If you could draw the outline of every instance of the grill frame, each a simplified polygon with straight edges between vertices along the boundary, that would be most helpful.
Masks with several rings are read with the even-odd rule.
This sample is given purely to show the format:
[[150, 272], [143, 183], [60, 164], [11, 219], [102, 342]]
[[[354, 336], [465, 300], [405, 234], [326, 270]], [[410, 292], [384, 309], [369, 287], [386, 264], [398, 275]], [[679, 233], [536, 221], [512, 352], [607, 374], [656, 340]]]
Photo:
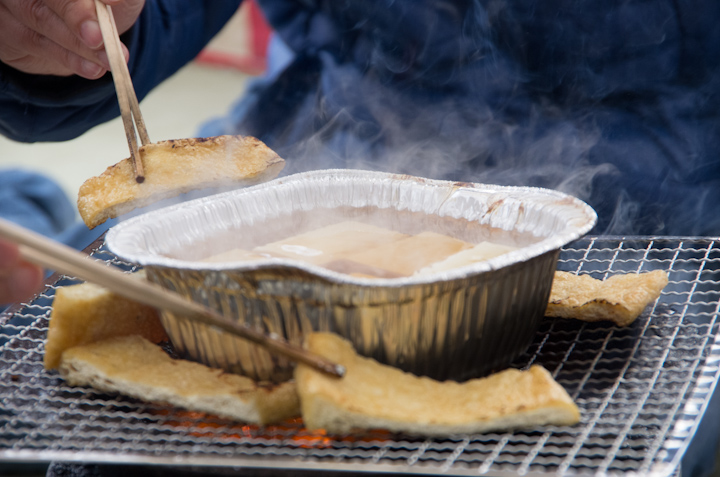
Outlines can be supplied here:
[[[373, 432], [358, 436], [332, 437], [307, 432], [298, 422], [264, 428], [244, 426], [214, 417], [65, 385], [59, 377], [42, 369], [42, 357], [51, 302], [56, 288], [77, 282], [72, 277], [52, 276], [46, 290], [28, 304], [15, 305], [0, 316], [0, 462], [44, 463], [54, 460], [81, 462], [194, 466], [229, 473], [236, 467], [285, 470], [352, 471], [387, 473], [467, 475], [542, 475], [562, 473], [607, 474], [631, 472], [659, 476], [674, 475], [710, 400], [720, 374], [719, 300], [720, 296], [720, 243], [712, 238], [686, 237], [585, 237], [562, 249], [558, 268], [603, 278], [612, 273], [667, 270], [670, 282], [657, 302], [649, 307], [633, 325], [621, 329], [606, 323], [583, 323], [563, 319], [545, 320], [532, 345], [514, 364], [521, 368], [537, 362], [545, 366], [576, 400], [583, 416], [580, 424], [572, 427], [549, 427], [527, 432], [493, 433], [445, 439], [418, 439]], [[105, 250], [100, 239], [86, 250], [96, 257], [125, 270], [135, 269]]]

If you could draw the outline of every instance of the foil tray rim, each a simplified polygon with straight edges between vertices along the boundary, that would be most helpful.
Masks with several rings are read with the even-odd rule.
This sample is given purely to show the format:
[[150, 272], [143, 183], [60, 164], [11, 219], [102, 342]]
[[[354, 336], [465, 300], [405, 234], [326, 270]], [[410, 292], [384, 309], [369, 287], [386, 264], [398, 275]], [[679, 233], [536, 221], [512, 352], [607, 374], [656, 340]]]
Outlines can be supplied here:
[[[517, 263], [522, 263], [544, 254], [556, 251], [589, 232], [596, 223], [597, 215], [590, 206], [576, 197], [554, 190], [528, 186], [512, 186], [430, 179], [403, 174], [354, 169], [326, 169], [293, 174], [255, 185], [223, 192], [160, 208], [122, 221], [108, 230], [105, 241], [109, 250], [124, 259], [142, 266], [198, 271], [219, 272], [247, 272], [284, 269], [297, 270], [332, 283], [360, 286], [381, 286], [391, 288], [429, 284], [444, 281], [462, 280], [486, 273], [500, 270]], [[489, 193], [504, 193], [515, 198], [536, 195], [547, 197], [557, 201], [554, 205], [562, 212], [574, 217], [568, 217], [568, 225], [561, 232], [532, 244], [490, 259], [445, 271], [416, 276], [389, 278], [374, 278], [358, 277], [333, 271], [314, 264], [291, 259], [273, 257], [256, 260], [218, 263], [183, 260], [152, 253], [138, 248], [131, 250], [125, 249], [126, 237], [147, 226], [160, 214], [170, 214], [189, 207], [198, 207], [218, 201], [231, 200], [271, 188], [277, 185], [320, 179], [331, 180], [339, 177], [347, 179], [370, 180], [413, 181], [423, 187], [444, 187], [452, 191], [468, 190]]]

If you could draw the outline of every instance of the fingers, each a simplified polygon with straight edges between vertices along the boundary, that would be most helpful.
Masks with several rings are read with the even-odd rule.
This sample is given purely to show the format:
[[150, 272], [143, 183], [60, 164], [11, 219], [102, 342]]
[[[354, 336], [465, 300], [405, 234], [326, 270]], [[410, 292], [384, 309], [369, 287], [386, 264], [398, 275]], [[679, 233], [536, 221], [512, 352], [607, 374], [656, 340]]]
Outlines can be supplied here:
[[41, 269], [31, 264], [23, 262], [13, 269], [12, 273], [7, 276], [0, 277], [0, 303], [6, 304], [25, 301], [31, 298], [34, 294], [38, 292], [42, 284], [43, 273]]
[[[94, 0], [24, 0], [30, 3], [35, 3], [39, 6], [34, 9], [31, 20], [40, 21], [40, 26], [48, 37], [62, 45], [68, 40], [66, 33], [70, 34], [74, 40], [80, 40], [90, 51], [97, 50], [102, 46], [103, 40], [99, 25], [97, 20], [95, 4]], [[54, 17], [62, 26], [59, 31], [50, 29], [55, 20], [49, 17]]]
[[[76, 74], [89, 79], [95, 79], [105, 74], [109, 68], [107, 56], [104, 52], [102, 36], [97, 19], [95, 0], [0, 0], [0, 61], [26, 73], [64, 75]], [[119, 31], [124, 32], [135, 22], [144, 4], [144, 0], [102, 0], [107, 4], [116, 5]], [[128, 56], [125, 48], [126, 60]]]
[[17, 246], [0, 240], [0, 304], [6, 304], [16, 302], [25, 301], [34, 295], [40, 288], [43, 282], [43, 272], [39, 267], [23, 261], [20, 258]]
[[[101, 50], [103, 43], [103, 39], [96, 12], [95, 0], [30, 0], [36, 2], [54, 13], [57, 19], [88, 48], [93, 51]], [[144, 0], [101, 0], [104, 4], [112, 6], [119, 34], [124, 33], [135, 21], [144, 4]], [[63, 31], [57, 31], [57, 24], [54, 32], [47, 31], [54, 19], [44, 17], [39, 27], [49, 33], [50, 38], [64, 46], [61, 40], [67, 40]], [[35, 19], [39, 19], [40, 15], [34, 14]], [[29, 0], [18, 0], [26, 2]]]
[[[94, 13], [94, 5], [91, 0], [82, 0], [85, 5], [85, 13], [76, 8], [62, 7], [53, 0], [3, 0], [0, 9], [0, 60], [13, 67], [27, 73], [64, 75], [75, 74], [91, 79], [101, 76], [106, 70], [98, 56], [98, 52], [87, 45], [72, 31], [72, 24], [64, 21], [53, 8], [69, 12], [76, 11], [71, 16], [71, 21], [82, 21], [82, 18], [91, 18]], [[99, 48], [102, 44], [101, 40], [95, 47]]]
[[19, 250], [17, 246], [11, 243], [4, 240], [0, 239], [0, 272], [13, 266], [20, 261], [20, 254]]
[[[27, 73], [61, 75], [78, 74], [89, 79], [93, 79], [103, 74], [104, 68], [61, 46], [43, 35], [12, 19], [0, 12], [0, 60], [16, 69]], [[13, 38], [16, 40], [11, 42], [6, 39]]]

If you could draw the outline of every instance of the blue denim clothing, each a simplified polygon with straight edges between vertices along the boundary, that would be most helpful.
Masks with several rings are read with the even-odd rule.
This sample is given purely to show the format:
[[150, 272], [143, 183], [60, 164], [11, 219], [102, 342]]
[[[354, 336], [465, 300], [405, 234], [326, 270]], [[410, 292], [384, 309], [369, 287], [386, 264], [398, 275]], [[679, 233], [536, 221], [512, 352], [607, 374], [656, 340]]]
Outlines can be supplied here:
[[260, 0], [274, 26], [296, 55], [295, 62], [262, 93], [236, 130], [258, 136], [290, 160], [288, 171], [325, 167], [354, 167], [386, 169], [432, 177], [558, 188], [588, 201], [600, 213], [596, 233], [691, 235], [720, 235], [720, 167], [720, 69], [720, 29], [713, 27], [720, 18], [720, 3], [710, 0], [676, 1], [516, 0], [461, 2], [456, 1], [408, 2], [390, 1], [344, 2]]
[[[597, 233], [696, 235], [720, 235], [720, 164], [719, 75], [720, 30], [713, 26], [720, 17], [720, 3], [710, 0], [608, 0], [561, 0], [553, 3], [530, 0], [461, 1], [457, 0], [333, 2], [321, 0], [259, 0], [270, 22], [294, 55], [288, 66], [269, 80], [254, 85], [250, 101], [242, 101], [228, 122], [215, 123], [219, 131], [257, 135], [287, 159], [289, 172], [326, 167], [355, 167], [390, 170], [431, 177], [550, 187], [569, 192], [589, 202], [600, 214]], [[110, 78], [93, 82], [76, 78], [50, 79], [22, 75], [3, 66], [0, 72], [0, 130], [18, 140], [55, 140], [72, 137], [118, 113]], [[131, 70], [140, 97], [191, 59], [238, 6], [236, 0], [215, 2], [151, 0], [138, 23], [124, 38], [131, 50]]]
[[[327, 167], [353, 167], [389, 170], [430, 177], [557, 188], [586, 200], [600, 213], [596, 233], [694, 235], [720, 235], [720, 159], [720, 68], [720, 29], [714, 27], [720, 17], [720, 3], [713, 0], [559, 0], [551, 3], [532, 0], [368, 0], [361, 2], [314, 0], [258, 0], [268, 19], [294, 56], [287, 67], [267, 81], [254, 84], [250, 101], [241, 101], [229, 121], [214, 123], [219, 131], [256, 135], [289, 161], [285, 173]], [[32, 77], [0, 66], [0, 131], [22, 141], [57, 140], [72, 137], [118, 113], [110, 78], [92, 82], [76, 78]], [[124, 36], [131, 52], [130, 68], [140, 97], [192, 58], [235, 10], [238, 1], [150, 0], [137, 25]]]
[[[595, 233], [690, 235], [720, 235], [720, 27], [720, 2], [716, 0], [316, 0], [257, 0], [277, 34], [284, 57], [266, 78], [256, 82], [228, 119], [207, 124], [203, 134], [239, 133], [256, 135], [288, 160], [285, 173], [324, 167], [361, 167], [458, 180], [551, 187], [569, 192], [591, 203], [600, 217]], [[21, 141], [65, 140], [119, 114], [110, 76], [94, 81], [25, 75], [0, 64], [0, 132]], [[123, 38], [130, 50], [130, 70], [140, 98], [191, 59], [236, 10], [240, 0], [149, 0], [138, 22]], [[683, 462], [683, 475], [705, 475], [711, 472], [718, 434], [713, 420], [720, 408], [716, 394], [705, 420]], [[51, 208], [61, 218], [37, 222], [55, 234], [67, 215], [63, 208]], [[52, 205], [48, 201], [32, 199], [28, 210], [36, 211], [36, 204]]]
[[[61, 77], [24, 74], [0, 62], [0, 133], [15, 140], [26, 142], [67, 140], [78, 136], [93, 127], [119, 115], [119, 108], [110, 74], [95, 82], [78, 77]], [[240, 0], [150, 0], [141, 15], [136, 26], [124, 34], [121, 40], [131, 48], [129, 66], [138, 98], [144, 98], [150, 90], [177, 71], [196, 56], [210, 39], [215, 35], [238, 8]]]
[[11, 221], [31, 230], [56, 240], [77, 249], [84, 249], [116, 222], [112, 219], [90, 231], [80, 220], [78, 220], [76, 208], [56, 182], [41, 174], [20, 169], [0, 169], [0, 217]]

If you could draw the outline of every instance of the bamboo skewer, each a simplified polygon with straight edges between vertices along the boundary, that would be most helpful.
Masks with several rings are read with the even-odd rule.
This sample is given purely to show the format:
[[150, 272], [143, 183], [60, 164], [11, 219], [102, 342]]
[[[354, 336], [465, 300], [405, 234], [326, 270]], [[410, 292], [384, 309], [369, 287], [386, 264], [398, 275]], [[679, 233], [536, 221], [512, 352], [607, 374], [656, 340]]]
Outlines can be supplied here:
[[21, 256], [26, 260], [47, 268], [100, 285], [119, 295], [146, 305], [165, 310], [220, 329], [259, 345], [272, 352], [276, 352], [294, 361], [303, 363], [327, 374], [337, 377], [342, 377], [345, 371], [343, 367], [280, 338], [271, 336], [248, 326], [231, 321], [209, 308], [163, 288], [151, 282], [135, 280], [123, 272], [66, 246], [0, 218], [0, 236], [19, 244]]
[[126, 136], [134, 169], [136, 181], [141, 184], [144, 180], [144, 170], [137, 142], [137, 133], [139, 135], [143, 146], [150, 142], [137, 98], [124, 57], [119, 36], [112, 12], [111, 7], [104, 4], [99, 0], [95, 0], [96, 10], [106, 52], [108, 57], [115, 86]]
[[130, 101], [130, 105], [134, 121], [143, 146], [151, 142], [149, 138], [142, 114], [140, 109], [139, 104], [131, 79], [128, 67], [122, 54], [122, 46], [111, 6], [106, 6], [109, 16], [113, 32], [113, 35], [121, 61], [119, 62], [122, 70], [122, 76], [127, 79], [126, 88]]

